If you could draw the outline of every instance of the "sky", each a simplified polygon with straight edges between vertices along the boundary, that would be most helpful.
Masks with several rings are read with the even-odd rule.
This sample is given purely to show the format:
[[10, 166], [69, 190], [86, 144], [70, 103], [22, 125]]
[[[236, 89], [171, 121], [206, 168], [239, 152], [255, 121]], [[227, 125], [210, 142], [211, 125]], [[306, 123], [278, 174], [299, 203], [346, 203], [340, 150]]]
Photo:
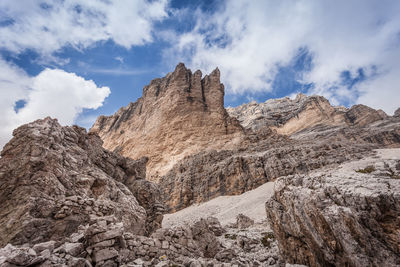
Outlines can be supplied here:
[[288, 96], [292, 97], [298, 93], [323, 95], [334, 105], [350, 106], [361, 103], [386, 112], [391, 115], [400, 105], [400, 0], [339, 0], [331, 1], [309, 0], [217, 0], [150, 0], [0, 0], [0, 148], [11, 138], [13, 129], [22, 124], [47, 116], [56, 117], [62, 125], [76, 124], [89, 129], [99, 115], [111, 115], [121, 107], [133, 102], [142, 95], [142, 88], [155, 78], [162, 77], [173, 70], [178, 63], [182, 62], [193, 71], [200, 69], [204, 75], [218, 67], [221, 71], [221, 79], [225, 86], [225, 106], [236, 106], [251, 101], [263, 102], [268, 99]]

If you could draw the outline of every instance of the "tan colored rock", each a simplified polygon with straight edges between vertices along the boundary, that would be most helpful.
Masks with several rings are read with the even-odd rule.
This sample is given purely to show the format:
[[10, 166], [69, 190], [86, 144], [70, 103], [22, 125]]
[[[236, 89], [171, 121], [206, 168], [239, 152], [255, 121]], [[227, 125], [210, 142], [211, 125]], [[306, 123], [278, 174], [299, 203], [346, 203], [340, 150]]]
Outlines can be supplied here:
[[294, 100], [287, 97], [278, 99], [270, 99], [263, 103], [258, 104], [253, 102], [236, 107], [227, 109], [228, 113], [233, 117], [237, 118], [244, 127], [248, 129], [257, 130], [266, 127], [272, 127], [279, 133], [288, 135], [321, 123], [332, 125], [341, 125], [345, 124], [344, 119], [344, 114], [347, 109], [342, 107], [335, 107], [331, 106], [328, 100], [321, 96], [314, 95], [309, 97], [303, 94], [299, 94]]
[[271, 99], [259, 104], [253, 102], [234, 108], [228, 108], [227, 110], [230, 115], [238, 119], [245, 128], [256, 130], [265, 127], [271, 127], [281, 134], [290, 135], [321, 125], [328, 127], [335, 127], [339, 131], [341, 127], [355, 126], [362, 127], [369, 125], [380, 120], [388, 119], [388, 115], [383, 110], [375, 110], [364, 105], [355, 105], [349, 109], [342, 107], [333, 106], [324, 97], [315, 95], [311, 96], [307, 96], [303, 94], [299, 94], [295, 99], [286, 98], [276, 99]]
[[224, 108], [224, 87], [220, 82], [220, 73], [217, 68], [210, 74], [203, 77], [200, 71], [193, 72], [180, 63], [172, 73], [167, 74], [164, 78], [152, 80], [150, 84], [143, 88], [143, 96], [134, 103], [122, 108], [112, 116], [100, 116], [90, 131], [98, 133], [104, 142], [104, 147], [118, 152], [125, 156], [136, 159], [145, 156], [149, 158], [147, 169], [148, 179], [156, 180], [167, 172], [174, 164], [185, 156], [207, 150], [228, 148], [233, 146], [243, 134], [242, 128], [237, 120], [230, 118]]
[[367, 106], [359, 104], [360, 105], [355, 105], [350, 108], [345, 114], [345, 118], [348, 123], [352, 125], [363, 126], [365, 126], [372, 123], [376, 121], [385, 119], [388, 117], [384, 111], [380, 110], [375, 110]]

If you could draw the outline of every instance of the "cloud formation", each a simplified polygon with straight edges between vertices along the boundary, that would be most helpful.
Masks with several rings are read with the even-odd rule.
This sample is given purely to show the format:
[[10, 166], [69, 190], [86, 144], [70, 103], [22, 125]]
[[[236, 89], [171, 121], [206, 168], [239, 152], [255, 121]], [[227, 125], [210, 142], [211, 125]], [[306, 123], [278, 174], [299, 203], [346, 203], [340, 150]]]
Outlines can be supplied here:
[[[306, 49], [312, 57], [312, 65], [310, 70], [305, 72], [297, 79], [304, 84], [313, 83], [313, 88], [306, 93], [314, 93], [326, 96], [335, 104], [344, 103], [357, 103], [362, 102], [376, 108], [381, 108], [390, 114], [400, 105], [393, 99], [400, 99], [400, 6], [400, 2], [395, 0], [315, 1], [304, 0], [294, 1], [237, 1], [229, 1], [213, 14], [196, 11], [196, 25], [192, 31], [172, 37], [177, 43], [172, 50], [165, 52], [167, 56], [185, 62], [194, 69], [199, 68], [209, 71], [217, 66], [221, 69], [223, 81], [231, 92], [236, 93], [271, 91], [273, 82], [281, 66], [289, 64], [299, 51]], [[356, 77], [361, 69], [365, 78], [353, 86], [343, 81], [343, 72], [349, 73], [350, 77]]]
[[[97, 87], [93, 81], [85, 79], [73, 73], [69, 73], [58, 69], [46, 69], [34, 77], [30, 77], [22, 70], [16, 66], [9, 63], [0, 58], [0, 112], [3, 116], [0, 116], [0, 148], [11, 138], [12, 130], [22, 124], [41, 118], [48, 116], [58, 118], [59, 122], [64, 125], [69, 125], [73, 124], [77, 116], [84, 108], [95, 109], [101, 106], [104, 100], [110, 93], [109, 87]], [[16, 102], [22, 100], [26, 103], [22, 107], [16, 108]]]
[[[36, 63], [54, 62], [58, 65], [69, 64], [69, 58], [59, 58], [56, 53], [67, 47], [81, 50], [95, 46], [102, 42], [111, 40], [116, 44], [128, 49], [136, 45], [142, 45], [153, 41], [153, 24], [165, 18], [168, 1], [164, 0], [149, 1], [143, 0], [112, 0], [108, 1], [96, 0], [70, 0], [60, 1], [56, 0], [36, 1], [27, 0], [22, 5], [20, 1], [0, 1], [0, 50], [11, 52], [14, 57], [26, 51], [35, 51], [39, 56]], [[23, 70], [10, 62], [0, 58], [0, 111], [2, 115], [0, 119], [0, 148], [10, 139], [12, 130], [20, 125], [45, 116], [51, 116], [59, 119], [62, 124], [73, 124], [84, 108], [95, 109], [102, 105], [104, 100], [110, 93], [110, 89], [106, 87], [98, 88], [94, 82], [59, 69], [45, 69], [35, 77], [31, 77]], [[16, 103], [21, 100], [25, 103], [24, 107], [16, 109]], [[118, 74], [126, 74], [126, 70], [117, 70]]]
[[152, 41], [153, 23], [166, 17], [167, 0], [152, 1], [140, 0], [117, 0], [103, 1], [67, 0], [63, 1], [50, 0], [46, 1], [26, 1], [22, 4], [18, 1], [0, 1], [0, 47], [16, 53], [29, 49], [36, 51], [43, 55], [49, 55], [63, 47], [68, 45], [78, 49], [86, 48], [100, 41], [112, 40], [117, 44], [127, 48]]

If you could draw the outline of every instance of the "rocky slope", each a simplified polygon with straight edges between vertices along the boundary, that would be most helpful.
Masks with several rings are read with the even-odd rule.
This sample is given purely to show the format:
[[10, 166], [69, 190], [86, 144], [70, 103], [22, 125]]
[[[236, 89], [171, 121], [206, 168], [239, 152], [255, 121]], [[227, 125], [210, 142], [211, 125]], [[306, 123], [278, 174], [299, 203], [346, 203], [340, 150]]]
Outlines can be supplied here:
[[163, 194], [165, 203], [169, 211], [175, 211], [196, 203], [200, 203], [219, 196], [228, 195], [238, 195], [279, 177], [297, 173], [306, 173], [311, 170], [320, 168], [324, 166], [341, 163], [367, 154], [375, 144], [356, 144], [346, 141], [335, 141], [327, 142], [323, 141], [303, 142], [278, 137], [273, 134], [269, 137], [257, 142], [252, 141], [244, 143], [242, 147], [232, 150], [227, 150], [206, 152], [190, 156], [176, 164], [161, 180], [159, 184]]
[[220, 82], [220, 73], [217, 68], [210, 74], [203, 77], [199, 70], [193, 73], [180, 62], [173, 73], [167, 74], [164, 78], [152, 80], [150, 84], [143, 88], [143, 96], [134, 103], [122, 108], [115, 114], [111, 116], [100, 116], [90, 131], [98, 133], [104, 142], [104, 147], [118, 152], [127, 157], [138, 158], [145, 156], [149, 157], [148, 168], [148, 178], [154, 180], [168, 171], [174, 164], [185, 156], [207, 150], [228, 148], [232, 147], [243, 134], [243, 130], [238, 121], [229, 117], [224, 108], [224, 87]]
[[[51, 240], [63, 241], [67, 236], [77, 231], [78, 227], [87, 223], [99, 216], [110, 216], [123, 223], [125, 229], [137, 234], [149, 234], [161, 226], [163, 207], [160, 201], [158, 188], [147, 189], [147, 185], [139, 185], [145, 177], [145, 166], [146, 160], [135, 161], [107, 151], [102, 148], [102, 141], [98, 136], [91, 134], [86, 134], [86, 130], [77, 126], [69, 127], [61, 127], [56, 120], [47, 118], [20, 127], [13, 132], [14, 137], [3, 149], [0, 160], [0, 225], [0, 246], [10, 243], [16, 245], [41, 242]], [[148, 190], [146, 198], [134, 195], [144, 190]]]
[[104, 141], [104, 146], [132, 158], [148, 156], [149, 160], [147, 167], [148, 179], [158, 182], [169, 210], [173, 211], [223, 195], [237, 195], [281, 176], [305, 172], [328, 165], [360, 157], [372, 149], [380, 147], [395, 147], [400, 145], [400, 117], [387, 115], [382, 111], [373, 109], [363, 105], [357, 105], [350, 108], [332, 106], [324, 97], [299, 95], [293, 100], [286, 98], [269, 100], [264, 103], [251, 103], [225, 110], [223, 105], [224, 87], [220, 82], [218, 69], [202, 78], [200, 70], [193, 73], [180, 63], [174, 71], [163, 78], [154, 80], [143, 89], [143, 97], [109, 117], [100, 116], [90, 131], [99, 134]]
[[[205, 152], [189, 156], [179, 162], [165, 175], [160, 180], [160, 184], [163, 191], [166, 205], [170, 211], [176, 210], [223, 195], [234, 195], [241, 194], [275, 178], [292, 174], [300, 174], [329, 165], [340, 163], [365, 156], [374, 148], [391, 147], [400, 147], [400, 117], [386, 115], [381, 112], [362, 105], [356, 105], [349, 109], [332, 107], [325, 98], [317, 96], [307, 97], [300, 94], [294, 101], [287, 98], [267, 101], [268, 105], [259, 105], [263, 107], [268, 107], [266, 115], [261, 121], [249, 116], [238, 117], [247, 129], [245, 135], [235, 149]], [[276, 133], [290, 128], [297, 130], [289, 135]], [[241, 118], [250, 118], [251, 123], [247, 125]]]
[[[102, 142], [96, 134], [87, 134], [85, 129], [76, 126], [70, 127], [61, 127], [56, 120], [45, 118], [20, 127], [14, 131], [14, 137], [3, 149], [0, 160], [0, 257], [0, 267], [21, 266], [199, 266], [219, 266], [223, 264], [266, 265], [274, 264], [280, 262], [276, 241], [271, 241], [272, 246], [265, 247], [260, 241], [262, 237], [261, 229], [255, 234], [243, 235], [236, 241], [221, 235], [226, 231], [215, 218], [201, 218], [188, 224], [169, 228], [161, 228], [162, 215], [164, 207], [160, 200], [160, 191], [158, 186], [144, 179], [146, 171], [145, 166], [148, 159], [132, 160], [101, 148]], [[231, 228], [230, 232], [239, 231]]]
[[338, 168], [321, 170], [308, 175], [301, 175], [282, 177], [275, 182], [275, 191], [273, 197], [266, 203], [266, 212], [279, 244], [280, 251], [287, 262], [302, 264], [309, 266], [400, 266], [400, 260], [400, 162], [400, 149], [381, 150], [378, 155], [356, 162], [347, 163]]

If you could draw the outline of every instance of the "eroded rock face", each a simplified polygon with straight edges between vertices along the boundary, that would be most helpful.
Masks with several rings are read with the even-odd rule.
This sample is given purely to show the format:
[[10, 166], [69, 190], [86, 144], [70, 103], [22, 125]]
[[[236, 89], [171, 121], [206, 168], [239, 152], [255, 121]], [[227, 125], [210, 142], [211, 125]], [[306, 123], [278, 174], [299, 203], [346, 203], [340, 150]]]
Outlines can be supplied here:
[[394, 113], [394, 117], [400, 117], [400, 108], [398, 108]]
[[[150, 211], [157, 203], [156, 198], [159, 194], [147, 181], [145, 188], [152, 188], [142, 202], [143, 208], [130, 190], [141, 192], [145, 191], [138, 180], [144, 179], [146, 159], [135, 161], [103, 149], [101, 140], [96, 134], [87, 134], [85, 129], [76, 126], [68, 127], [63, 127], [55, 120], [47, 118], [18, 127], [13, 133], [14, 137], [3, 149], [0, 160], [0, 225], [0, 246], [10, 243], [16, 245], [27, 243], [33, 244], [50, 240], [61, 241], [76, 231], [79, 226], [87, 223], [95, 216], [111, 216], [123, 224], [125, 230], [138, 234], [149, 233], [159, 226], [157, 215]], [[155, 225], [146, 228], [145, 222], [154, 219]]]
[[310, 129], [316, 126], [335, 127], [339, 131], [344, 127], [356, 126], [357, 127], [363, 127], [371, 124], [377, 121], [388, 119], [389, 116], [382, 110], [375, 110], [364, 105], [356, 105], [350, 108], [332, 106], [326, 98], [316, 95], [310, 96], [300, 94], [294, 99], [287, 98], [275, 99], [271, 99], [259, 104], [253, 102], [234, 108], [228, 108], [227, 110], [230, 115], [238, 119], [245, 128], [257, 130], [263, 127], [271, 127], [281, 134], [292, 135], [301, 131], [305, 132]]
[[300, 93], [294, 100], [287, 97], [278, 99], [270, 99], [263, 103], [258, 104], [253, 102], [233, 108], [228, 108], [227, 111], [231, 116], [237, 118], [243, 126], [248, 129], [257, 130], [264, 127], [274, 127], [279, 133], [289, 135], [293, 133], [317, 124], [322, 123], [333, 125], [339, 125], [344, 123], [344, 113], [347, 109], [343, 107], [335, 107], [331, 106], [328, 100], [321, 96], [316, 95], [308, 97]]
[[289, 176], [278, 179], [275, 184], [275, 193], [272, 199], [266, 203], [266, 212], [279, 244], [280, 250], [286, 260], [290, 263], [304, 264], [308, 266], [400, 266], [400, 248], [399, 244], [400, 228], [400, 170], [396, 166], [400, 163], [399, 150], [396, 149], [391, 157], [384, 159], [371, 158], [354, 163], [348, 163], [337, 169], [326, 170], [308, 175]]
[[374, 122], [388, 118], [388, 117], [384, 111], [380, 110], [376, 110], [364, 105], [358, 104], [360, 105], [355, 105], [350, 108], [345, 114], [345, 118], [347, 123], [351, 125], [361, 126], [365, 126]]
[[216, 197], [226, 195], [238, 195], [279, 177], [299, 173], [303, 173], [329, 165], [336, 164], [366, 155], [375, 146], [371, 144], [355, 144], [346, 140], [342, 141], [330, 140], [330, 142], [316, 140], [300, 142], [269, 133], [269, 137], [259, 140], [247, 140], [239, 149], [206, 152], [190, 156], [181, 161], [170, 170], [167, 175], [163, 176], [159, 184], [163, 194], [167, 208], [171, 211], [176, 211], [196, 203], [204, 202]]
[[179, 160], [187, 155], [206, 150], [227, 148], [232, 146], [243, 133], [242, 128], [237, 120], [230, 118], [224, 108], [224, 87], [220, 82], [220, 73], [217, 68], [210, 74], [203, 77], [199, 70], [193, 73], [180, 62], [174, 72], [167, 74], [165, 78], [151, 80], [151, 84], [143, 88], [143, 96], [134, 103], [122, 108], [115, 114], [111, 116], [100, 116], [90, 131], [98, 133], [104, 142], [104, 148], [117, 151], [123, 155], [133, 158], [139, 158], [146, 155], [149, 159], [147, 171], [149, 179], [157, 180], [159, 176], [164, 174]]

